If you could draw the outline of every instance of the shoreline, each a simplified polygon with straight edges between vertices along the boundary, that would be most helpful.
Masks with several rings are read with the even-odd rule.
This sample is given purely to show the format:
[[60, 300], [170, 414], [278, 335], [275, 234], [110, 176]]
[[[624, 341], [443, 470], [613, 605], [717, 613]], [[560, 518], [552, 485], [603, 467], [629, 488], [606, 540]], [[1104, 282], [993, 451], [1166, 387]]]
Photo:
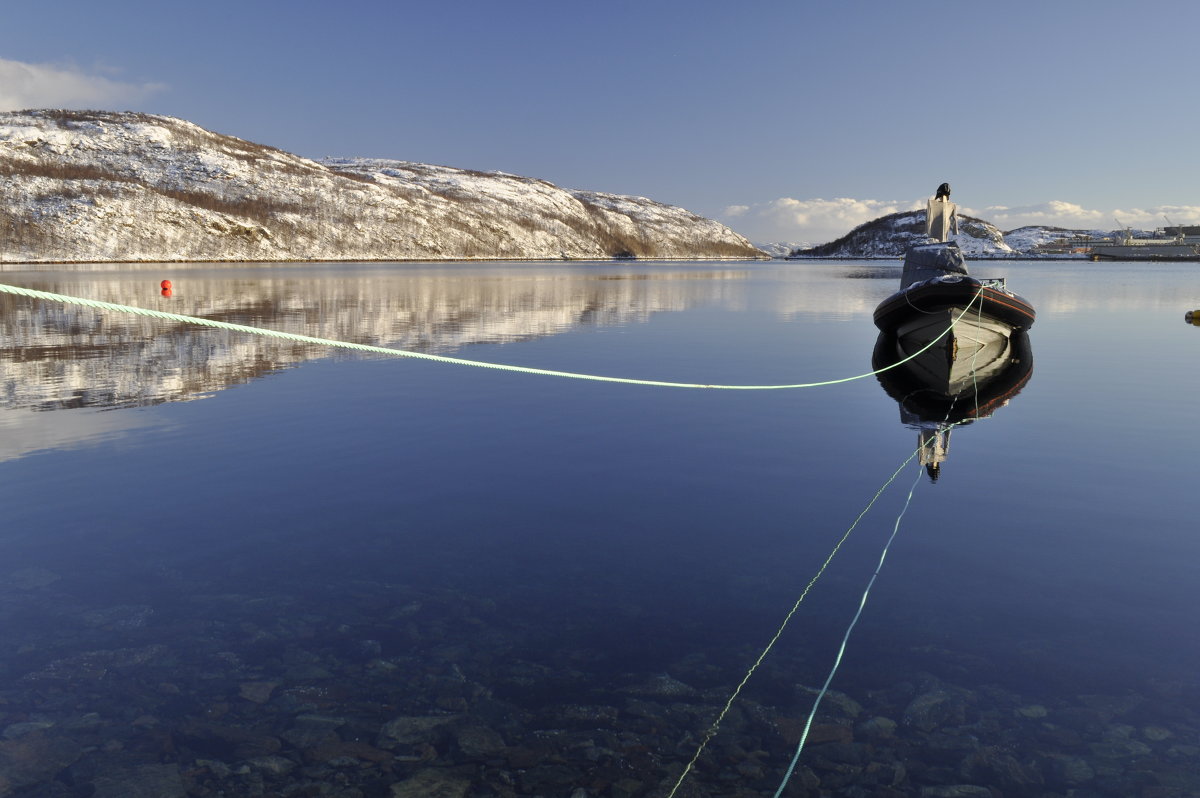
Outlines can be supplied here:
[[[1061, 256], [1027, 255], [995, 256], [982, 255], [970, 256], [968, 262], [989, 261], [1076, 261], [1090, 262], [1091, 258], [1084, 256]], [[818, 260], [841, 261], [877, 260], [882, 261], [903, 261], [904, 254], [885, 256], [790, 256], [778, 259], [793, 261]]]
[[665, 257], [643, 258], [492, 258], [470, 257], [441, 258], [437, 257], [405, 258], [339, 258], [335, 259], [315, 258], [265, 259], [261, 260], [232, 258], [224, 259], [199, 259], [187, 258], [165, 259], [92, 260], [83, 259], [61, 260], [30, 260], [26, 261], [0, 260], [0, 268], [7, 266], [76, 265], [199, 264], [278, 264], [363, 263], [458, 263], [469, 262], [492, 263], [584, 263], [601, 262], [608, 263], [705, 262], [720, 261], [725, 262], [766, 261], [777, 260], [776, 258], [747, 256], [741, 257], [724, 256], [691, 258]]

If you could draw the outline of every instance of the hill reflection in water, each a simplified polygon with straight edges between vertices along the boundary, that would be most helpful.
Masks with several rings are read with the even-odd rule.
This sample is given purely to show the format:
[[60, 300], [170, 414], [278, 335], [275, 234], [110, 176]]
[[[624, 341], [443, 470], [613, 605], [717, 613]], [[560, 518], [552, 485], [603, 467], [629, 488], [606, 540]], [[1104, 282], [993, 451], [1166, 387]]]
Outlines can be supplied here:
[[[399, 270], [315, 269], [223, 273], [210, 268], [190, 273], [170, 264], [156, 271], [174, 276], [174, 296], [162, 298], [153, 276], [39, 276], [21, 281], [24, 287], [329, 339], [422, 352], [451, 353], [473, 344], [506, 343], [553, 335], [582, 326], [608, 326], [638, 323], [658, 312], [677, 311], [714, 298], [742, 276], [742, 270], [696, 270], [644, 275], [512, 269], [499, 274], [447, 267]], [[329, 348], [0, 294], [0, 332], [10, 344], [0, 352], [0, 390], [5, 407], [43, 410], [134, 407], [198, 398], [331, 353]]]

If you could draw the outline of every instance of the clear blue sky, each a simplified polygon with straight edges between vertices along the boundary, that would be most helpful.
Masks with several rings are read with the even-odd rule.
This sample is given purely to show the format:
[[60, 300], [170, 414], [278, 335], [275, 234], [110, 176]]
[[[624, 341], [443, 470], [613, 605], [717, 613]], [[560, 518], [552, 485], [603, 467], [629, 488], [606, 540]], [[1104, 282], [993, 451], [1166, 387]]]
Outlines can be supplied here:
[[[1200, 2], [1061, 1], [985, 3], [803, 2], [456, 0], [398, 2], [58, 0], [51, 3], [5, 3], [0, 28], [0, 59], [59, 76], [0, 89], [2, 107], [68, 106], [142, 110], [182, 117], [205, 127], [313, 157], [330, 155], [396, 158], [536, 176], [567, 187], [643, 195], [719, 219], [756, 239], [817, 240], [928, 195], [944, 179], [953, 183], [957, 202], [1009, 228], [1035, 216], [1111, 227], [1118, 211], [1153, 226], [1164, 207], [1180, 221], [1200, 220], [1199, 107], [1192, 87], [1200, 48]], [[62, 95], [67, 74], [79, 78], [73, 95]]]

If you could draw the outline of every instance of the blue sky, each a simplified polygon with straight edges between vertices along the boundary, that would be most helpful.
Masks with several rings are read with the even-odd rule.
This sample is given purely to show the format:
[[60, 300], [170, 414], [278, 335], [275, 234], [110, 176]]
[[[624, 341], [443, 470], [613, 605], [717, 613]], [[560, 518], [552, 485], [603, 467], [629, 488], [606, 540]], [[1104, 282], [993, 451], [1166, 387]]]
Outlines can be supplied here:
[[1037, 222], [1112, 228], [1114, 216], [1136, 227], [1200, 221], [1199, 108], [1192, 94], [1200, 46], [1200, 4], [1182, 1], [945, 3], [846, 2], [572, 1], [321, 2], [58, 0], [5, 4], [0, 32], [0, 109], [60, 107], [140, 110], [182, 117], [202, 126], [312, 157], [331, 155], [393, 158], [536, 176], [567, 187], [646, 196], [719, 219], [755, 240], [823, 241], [883, 213], [910, 207], [948, 180], [960, 205], [1006, 228]]

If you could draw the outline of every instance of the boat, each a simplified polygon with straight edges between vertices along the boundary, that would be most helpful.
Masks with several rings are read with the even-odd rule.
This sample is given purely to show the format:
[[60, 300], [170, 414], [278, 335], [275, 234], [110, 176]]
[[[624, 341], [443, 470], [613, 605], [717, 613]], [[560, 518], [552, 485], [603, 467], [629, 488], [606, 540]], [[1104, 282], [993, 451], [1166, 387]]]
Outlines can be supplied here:
[[1112, 260], [1127, 261], [1200, 261], [1200, 237], [1194, 228], [1177, 227], [1173, 231], [1173, 235], [1167, 235], [1172, 230], [1156, 231], [1157, 237], [1135, 238], [1131, 229], [1127, 228], [1106, 239], [1086, 240], [1089, 247], [1088, 253], [1092, 261]]
[[952, 232], [957, 235], [957, 207], [949, 201], [950, 187], [944, 183], [928, 203], [925, 234], [930, 241], [912, 246], [906, 251], [899, 290], [881, 302], [874, 311], [874, 323], [883, 332], [893, 335], [904, 353], [912, 354], [927, 346], [939, 353], [945, 362], [951, 362], [961, 347], [970, 352], [974, 363], [994, 357], [1005, 350], [1012, 333], [1029, 329], [1035, 321], [1035, 311], [1027, 300], [1009, 291], [1004, 278], [976, 278], [969, 275], [962, 252], [954, 241], [948, 240]]

